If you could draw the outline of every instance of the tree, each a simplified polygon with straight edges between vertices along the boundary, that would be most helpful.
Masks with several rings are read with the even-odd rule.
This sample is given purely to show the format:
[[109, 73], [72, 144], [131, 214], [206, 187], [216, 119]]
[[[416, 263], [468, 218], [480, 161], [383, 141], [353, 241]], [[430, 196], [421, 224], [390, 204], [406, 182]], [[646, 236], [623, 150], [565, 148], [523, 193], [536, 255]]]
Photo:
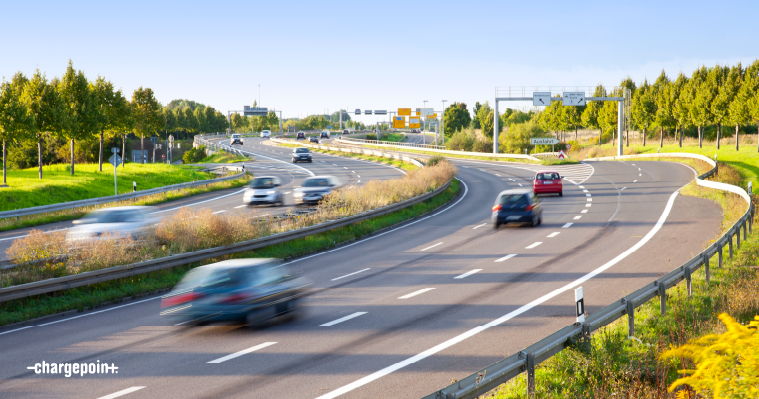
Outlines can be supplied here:
[[22, 97], [22, 101], [29, 110], [30, 114], [34, 120], [30, 134], [37, 140], [38, 164], [38, 169], [39, 179], [42, 179], [42, 140], [44, 136], [57, 133], [61, 130], [61, 126], [65, 111], [60, 97], [56, 88], [58, 82], [55, 78], [52, 82], [48, 82], [45, 76], [37, 69], [35, 73], [32, 77], [24, 86]]
[[[155, 98], [151, 88], [146, 88], [140, 87], [133, 92], [131, 105], [135, 128], [136, 133], [140, 136], [141, 140], [140, 144], [141, 154], [141, 163], [145, 163], [144, 150], [144, 136], [153, 134], [161, 129], [164, 122], [161, 113], [161, 106]], [[191, 115], [193, 111], [189, 111]]]
[[694, 92], [693, 99], [689, 105], [690, 118], [697, 127], [699, 139], [699, 147], [701, 148], [703, 144], [703, 132], [702, 128], [712, 122], [712, 115], [710, 111], [711, 106], [717, 91], [716, 83], [709, 79], [712, 72], [703, 66], [695, 71], [691, 79], [691, 85]]
[[11, 140], [22, 139], [27, 133], [33, 129], [34, 120], [30, 114], [28, 109], [21, 99], [24, 86], [27, 82], [27, 78], [20, 72], [17, 72], [10, 82], [3, 81], [0, 87], [0, 137], [3, 147], [2, 151], [3, 163], [3, 185], [7, 184], [7, 160], [6, 141]]
[[111, 137], [118, 133], [120, 129], [124, 124], [124, 118], [128, 117], [128, 104], [121, 91], [122, 90], [115, 91], [112, 83], [99, 76], [95, 82], [90, 85], [90, 90], [94, 95], [97, 106], [96, 111], [96, 129], [99, 133], [99, 171], [102, 171], [104, 151], [104, 136], [107, 131]]
[[234, 132], [239, 132], [239, 128], [240, 130], [244, 125], [245, 124], [244, 119], [239, 113], [234, 113], [231, 117], [231, 127]]
[[690, 114], [690, 104], [693, 100], [694, 96], [694, 89], [689, 79], [681, 73], [680, 73], [674, 84], [677, 88], [678, 96], [675, 98], [673, 106], [673, 115], [679, 129], [679, 146], [682, 147], [683, 136], [683, 132], [685, 128], [692, 125], [692, 120]]
[[534, 121], [529, 121], [527, 122], [513, 125], [509, 127], [504, 135], [500, 136], [499, 141], [499, 151], [505, 153], [524, 153], [527, 149], [531, 150], [533, 147], [530, 138], [539, 138], [545, 135], [545, 130], [539, 126], [539, 124]]
[[655, 122], [660, 128], [660, 148], [663, 144], [664, 130], [667, 129], [668, 136], [670, 128], [676, 124], [672, 113], [673, 105], [672, 97], [670, 94], [673, 89], [672, 83], [663, 70], [661, 73], [652, 86], [652, 91], [654, 94], [657, 108], [655, 116]]
[[70, 142], [71, 165], [70, 170], [72, 177], [75, 172], [75, 141], [92, 136], [97, 129], [98, 121], [97, 95], [93, 93], [83, 72], [74, 70], [72, 61], [70, 59], [67, 68], [57, 88], [65, 110], [65, 122], [62, 126], [62, 133]]
[[739, 125], [747, 125], [751, 120], [750, 106], [749, 103], [751, 99], [759, 90], [759, 80], [756, 76], [752, 76], [748, 69], [743, 77], [740, 87], [728, 108], [728, 121], [735, 125], [736, 147], [737, 152], [739, 149]]
[[[600, 129], [598, 118], [601, 105], [598, 101], [589, 101], [586, 106], [585, 110], [582, 112], [581, 117], [582, 122], [585, 127], [591, 129]], [[594, 94], [595, 97], [605, 97], [605, 91], [602, 85], [598, 85], [595, 89]], [[599, 139], [598, 144], [600, 147], [601, 141], [601, 132], [599, 132]]]
[[[753, 120], [757, 122], [757, 128], [759, 129], [759, 92], [758, 88], [748, 100], [748, 109], [750, 116]], [[747, 68], [746, 75], [746, 79], [751, 80], [753, 84], [759, 85], [759, 60], [755, 60], [753, 64]], [[759, 131], [758, 129], [757, 136], [757, 150], [759, 153]]]
[[183, 112], [184, 114], [185, 129], [190, 133], [197, 133], [197, 126], [198, 128], [197, 120], [191, 108], [184, 108]]
[[493, 132], [494, 122], [494, 112], [487, 101], [484, 105], [477, 104], [476, 108], [477, 112], [473, 121], [474, 128], [481, 128], [483, 135], [489, 138], [492, 138], [494, 131]]
[[479, 129], [481, 128], [481, 124], [479, 118], [478, 119], [479, 111], [482, 106], [479, 102], [476, 102], [475, 106], [473, 108], [473, 113], [471, 113], [475, 116], [472, 121], [472, 125], [474, 129]]
[[720, 150], [720, 143], [722, 135], [722, 125], [727, 119], [729, 103], [731, 102], [737, 88], [737, 76], [726, 67], [716, 66], [709, 74], [708, 79], [710, 83], [711, 89], [717, 91], [709, 109], [712, 116], [713, 122], [717, 124], [716, 148]]
[[445, 109], [444, 116], [445, 130], [444, 134], [447, 136], [451, 136], [454, 132], [470, 125], [471, 121], [471, 117], [465, 103], [454, 103]]
[[168, 139], [168, 132], [176, 132], [178, 129], [177, 118], [175, 112], [165, 107], [161, 110], [163, 111], [165, 123], [164, 129], [166, 133]]
[[205, 108], [202, 109], [198, 106], [193, 113], [197, 121], [197, 125], [198, 133], [207, 133], [209, 130], [209, 124], [204, 111]]
[[575, 133], [575, 141], [579, 140], [578, 139], [578, 128], [582, 125], [582, 121], [581, 116], [586, 106], [567, 106], [562, 108], [562, 117], [564, 125], [566, 125], [568, 129], [574, 129]]
[[648, 128], [654, 120], [656, 113], [656, 104], [652, 89], [646, 78], [643, 83], [633, 96], [632, 108], [631, 111], [634, 122], [634, 124], [643, 129], [643, 146], [645, 146]]

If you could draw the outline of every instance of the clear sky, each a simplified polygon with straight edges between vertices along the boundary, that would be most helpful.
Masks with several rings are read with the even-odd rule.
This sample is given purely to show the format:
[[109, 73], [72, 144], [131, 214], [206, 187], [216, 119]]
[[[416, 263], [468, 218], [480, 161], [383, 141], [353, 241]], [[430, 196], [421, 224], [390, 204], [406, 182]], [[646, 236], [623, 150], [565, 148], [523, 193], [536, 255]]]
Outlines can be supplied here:
[[[629, 74], [636, 82], [655, 78], [663, 68], [674, 78], [681, 70], [687, 74], [700, 65], [748, 63], [759, 57], [759, 1], [549, 1], [386, 1], [382, 2], [342, 1], [91, 1], [6, 1], [2, 3], [0, 74], [9, 79], [18, 70], [30, 76], [37, 67], [50, 77], [62, 75], [69, 59], [92, 80], [102, 74], [129, 95], [139, 86], [152, 87], [162, 104], [180, 97], [204, 103], [222, 111], [242, 109], [260, 96], [262, 106], [284, 110], [285, 117], [335, 111], [339, 108], [386, 109], [427, 106], [441, 109], [441, 100], [466, 102], [471, 110], [475, 102], [493, 101], [495, 86], [574, 85], [616, 85]], [[361, 117], [368, 123], [376, 117]]]

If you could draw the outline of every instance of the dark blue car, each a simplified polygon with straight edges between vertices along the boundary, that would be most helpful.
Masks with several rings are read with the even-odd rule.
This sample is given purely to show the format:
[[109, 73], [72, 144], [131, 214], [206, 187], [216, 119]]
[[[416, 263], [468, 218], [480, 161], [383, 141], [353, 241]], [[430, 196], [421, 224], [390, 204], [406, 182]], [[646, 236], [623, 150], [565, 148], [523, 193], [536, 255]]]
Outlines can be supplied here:
[[501, 224], [512, 223], [528, 223], [533, 227], [539, 225], [542, 221], [542, 207], [540, 201], [532, 190], [523, 189], [503, 190], [498, 196], [492, 209], [492, 220], [494, 228], [498, 229]]

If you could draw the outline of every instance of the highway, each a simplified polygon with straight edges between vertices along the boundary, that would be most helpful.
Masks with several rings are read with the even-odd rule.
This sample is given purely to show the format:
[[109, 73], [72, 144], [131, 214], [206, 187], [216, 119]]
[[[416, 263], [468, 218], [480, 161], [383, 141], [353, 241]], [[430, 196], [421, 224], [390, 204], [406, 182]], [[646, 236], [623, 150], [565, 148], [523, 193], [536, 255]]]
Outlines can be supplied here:
[[[420, 397], [507, 356], [574, 321], [574, 286], [584, 286], [586, 308], [591, 313], [649, 282], [696, 254], [705, 242], [716, 237], [723, 217], [720, 207], [711, 201], [673, 194], [694, 178], [694, 171], [685, 165], [665, 162], [601, 162], [555, 167], [456, 159], [462, 187], [459, 197], [441, 210], [388, 231], [341, 247], [289, 261], [287, 267], [313, 281], [316, 293], [306, 300], [297, 317], [252, 330], [237, 325], [174, 326], [159, 317], [159, 297], [150, 297], [71, 316], [0, 329], [0, 397], [38, 397], [213, 398], [329, 398]], [[567, 178], [563, 197], [544, 196], [543, 224], [535, 228], [511, 225], [494, 230], [489, 220], [494, 199], [504, 189], [530, 186], [536, 169], [557, 170]], [[40, 362], [109, 362], [119, 367], [118, 374], [67, 377], [35, 374], [26, 368]], [[327, 161], [302, 166], [316, 173], [337, 173], [352, 160], [340, 159], [330, 166]], [[266, 148], [256, 140], [245, 148], [279, 160], [288, 149]], [[372, 165], [378, 179], [395, 177], [393, 169], [383, 171]]]

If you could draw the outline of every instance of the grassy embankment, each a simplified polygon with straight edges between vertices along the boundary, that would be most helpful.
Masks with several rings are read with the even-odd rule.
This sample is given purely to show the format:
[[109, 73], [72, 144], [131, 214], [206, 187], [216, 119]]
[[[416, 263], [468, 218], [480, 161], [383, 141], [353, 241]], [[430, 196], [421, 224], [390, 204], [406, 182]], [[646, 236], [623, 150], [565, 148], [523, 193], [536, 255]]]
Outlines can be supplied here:
[[[9, 210], [114, 195], [113, 167], [109, 164], [104, 165], [103, 172], [97, 172], [97, 164], [75, 165], [75, 176], [71, 176], [69, 165], [43, 166], [43, 180], [38, 179], [38, 168], [8, 171], [8, 179], [9, 187], [0, 189], [0, 211]], [[143, 190], [191, 181], [211, 179], [217, 177], [192, 167], [161, 164], [145, 164], [129, 163], [117, 170], [119, 194], [132, 192], [132, 181], [137, 182], [138, 190]], [[93, 206], [14, 218], [0, 219], [0, 231], [4, 231], [77, 218], [98, 207]], [[151, 205], [206, 192], [243, 186], [248, 179], [239, 180], [149, 196], [133, 201], [105, 204], [100, 207], [131, 205]]]
[[[679, 346], [695, 338], [714, 333], [725, 333], [725, 327], [716, 317], [723, 312], [729, 314], [744, 324], [759, 313], [759, 278], [756, 267], [759, 256], [759, 235], [754, 231], [736, 252], [735, 259], [729, 260], [725, 249], [725, 264], [723, 268], [712, 267], [710, 283], [706, 284], [703, 267], [693, 275], [693, 295], [689, 298], [684, 283], [668, 291], [666, 315], [660, 315], [657, 297], [636, 310], [635, 338], [627, 338], [627, 320], [623, 318], [593, 334], [592, 338], [579, 342], [538, 366], [536, 373], [536, 390], [538, 398], [606, 398], [610, 397], [631, 398], [696, 398], [695, 393], [686, 388], [673, 393], [667, 389], [678, 378], [683, 376], [678, 370], [694, 367], [692, 362], [678, 359], [660, 360], [660, 354], [672, 347]], [[722, 149], [718, 158], [725, 162], [720, 164], [720, 172], [715, 180], [744, 187], [749, 179], [755, 181], [759, 157], [747, 150], [738, 152]], [[729, 228], [746, 210], [745, 202], [739, 196], [698, 186], [693, 183], [682, 190], [682, 194], [704, 197], [717, 201], [724, 210], [722, 232]], [[504, 399], [526, 397], [526, 378], [524, 374], [486, 395]], [[713, 157], [714, 148], [666, 146], [662, 152], [691, 152]], [[662, 159], [685, 163], [693, 166], [700, 174], [711, 168], [704, 162], [668, 158], [664, 153]], [[633, 149], [639, 152], [657, 151], [642, 147]], [[709, 261], [713, 265], [717, 264], [716, 255]]]
[[[208, 210], [198, 211], [196, 215], [187, 215], [193, 210], [186, 210], [184, 214], [162, 222], [156, 227], [154, 244], [141, 244], [138, 252], [118, 249], [126, 246], [119, 242], [110, 243], [96, 239], [91, 246], [72, 252], [64, 265], [55, 264], [42, 268], [4, 271], [4, 283], [19, 283], [47, 278], [49, 274], [64, 275], [110, 266], [109, 262], [119, 262], [136, 257], [154, 258], [157, 252], [164, 255], [220, 245], [252, 238], [240, 236], [248, 233], [265, 235], [277, 232], [277, 226], [265, 226], [262, 232], [259, 223], [253, 224], [235, 214], [214, 215]], [[90, 308], [121, 300], [126, 297], [144, 295], [172, 287], [187, 270], [200, 264], [196, 263], [100, 284], [7, 302], [0, 304], [0, 326], [69, 310]], [[312, 222], [336, 219], [346, 213], [355, 214], [403, 199], [409, 195], [416, 195], [432, 188], [451, 177], [454, 170], [451, 165], [433, 168], [424, 168], [401, 179], [371, 182], [359, 188], [337, 192], [335, 198], [327, 198], [324, 212], [297, 218], [295, 225], [278, 227], [295, 228], [313, 216]], [[290, 258], [328, 249], [345, 242], [357, 239], [378, 230], [424, 214], [441, 206], [453, 199], [459, 191], [459, 183], [455, 180], [440, 194], [424, 202], [402, 210], [331, 231], [244, 253], [236, 254], [230, 257], [267, 257]], [[63, 237], [42, 237], [38, 235], [29, 237], [26, 249], [17, 246], [19, 253], [37, 257], [45, 257], [50, 255], [39, 253], [39, 249], [50, 250], [48, 243], [52, 241], [52, 246], [64, 243]], [[111, 245], [114, 251], [104, 251], [102, 247]], [[202, 264], [210, 263], [223, 259], [209, 259]]]
[[240, 155], [224, 151], [219, 151], [212, 155], [205, 157], [197, 163], [236, 163], [250, 161], [253, 159]]
[[[413, 170], [418, 168], [412, 164], [400, 160], [389, 158], [371, 155], [324, 150], [315, 148], [309, 148], [312, 152], [316, 152], [331, 155], [344, 157], [364, 160], [382, 164], [396, 167], [405, 170]], [[278, 144], [278, 146], [292, 148], [303, 147], [302, 145], [292, 144]]]

